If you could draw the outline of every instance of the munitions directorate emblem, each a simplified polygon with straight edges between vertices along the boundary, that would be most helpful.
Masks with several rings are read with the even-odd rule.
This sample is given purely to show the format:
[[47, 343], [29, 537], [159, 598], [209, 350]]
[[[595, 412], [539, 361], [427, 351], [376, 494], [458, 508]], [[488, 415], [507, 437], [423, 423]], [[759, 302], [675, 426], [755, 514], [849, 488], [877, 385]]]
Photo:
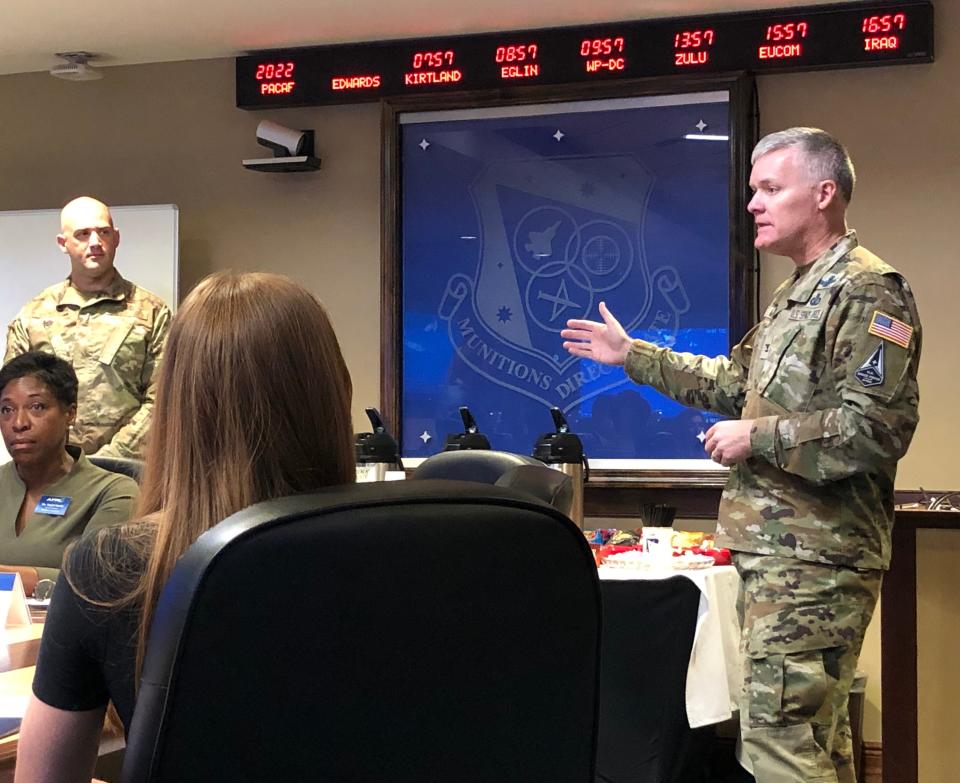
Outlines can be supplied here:
[[562, 350], [560, 333], [569, 318], [598, 318], [597, 304], [604, 300], [630, 333], [641, 331], [668, 345], [675, 337], [681, 316], [691, 306], [675, 266], [651, 267], [644, 251], [644, 221], [654, 178], [633, 156], [615, 156], [494, 162], [473, 183], [469, 191], [483, 232], [475, 276], [458, 273], [450, 276], [437, 313], [446, 323], [450, 343], [460, 358], [480, 376], [543, 403], [568, 411], [580, 402], [626, 382], [621, 372], [613, 376], [611, 368], [576, 359]]

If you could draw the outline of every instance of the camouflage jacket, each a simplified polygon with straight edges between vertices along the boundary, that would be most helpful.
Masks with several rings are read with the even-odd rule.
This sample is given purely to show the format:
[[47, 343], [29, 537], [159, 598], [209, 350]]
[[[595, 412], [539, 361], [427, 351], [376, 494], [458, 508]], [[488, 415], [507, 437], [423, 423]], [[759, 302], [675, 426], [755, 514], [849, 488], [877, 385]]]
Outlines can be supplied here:
[[634, 381], [650, 384], [683, 404], [753, 421], [750, 458], [732, 468], [720, 505], [717, 543], [735, 550], [871, 569], [889, 567], [896, 464], [906, 451], [918, 421], [918, 371], [922, 328], [909, 284], [897, 271], [860, 246], [852, 230], [809, 266], [799, 269], [777, 289], [761, 320], [726, 357], [710, 358], [666, 350], [635, 340], [625, 365]]
[[70, 435], [70, 442], [79, 445], [86, 454], [140, 458], [155, 394], [158, 368], [172, 315], [166, 305], [155, 295], [123, 279], [118, 273], [107, 291], [87, 294], [71, 286], [69, 279], [48, 288], [24, 306], [8, 328], [5, 361], [29, 350], [47, 351], [71, 362], [78, 376], [78, 413]]

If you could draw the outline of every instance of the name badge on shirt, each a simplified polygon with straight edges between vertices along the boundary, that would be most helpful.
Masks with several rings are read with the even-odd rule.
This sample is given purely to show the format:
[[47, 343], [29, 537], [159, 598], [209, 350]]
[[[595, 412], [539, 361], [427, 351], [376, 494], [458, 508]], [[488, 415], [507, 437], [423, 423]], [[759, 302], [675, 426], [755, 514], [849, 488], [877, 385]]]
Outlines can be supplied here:
[[72, 497], [60, 496], [54, 496], [44, 495], [40, 499], [35, 508], [33, 513], [55, 516], [63, 516], [67, 511], [72, 501]]
[[820, 320], [823, 315], [823, 309], [805, 308], [799, 308], [791, 311], [790, 320], [799, 321], [803, 321]]

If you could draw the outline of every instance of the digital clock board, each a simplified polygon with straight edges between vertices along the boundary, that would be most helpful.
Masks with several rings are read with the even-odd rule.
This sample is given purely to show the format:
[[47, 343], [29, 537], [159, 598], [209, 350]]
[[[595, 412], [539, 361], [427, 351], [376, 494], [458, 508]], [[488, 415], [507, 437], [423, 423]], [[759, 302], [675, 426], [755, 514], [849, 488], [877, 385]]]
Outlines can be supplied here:
[[883, 2], [800, 7], [751, 12], [468, 35], [452, 37], [334, 45], [267, 51], [236, 58], [237, 107], [248, 109], [304, 106], [371, 101], [387, 97], [539, 85], [555, 85], [678, 74], [713, 74], [737, 71], [773, 72], [929, 62], [933, 60], [933, 5], [930, 1], [895, 3]]

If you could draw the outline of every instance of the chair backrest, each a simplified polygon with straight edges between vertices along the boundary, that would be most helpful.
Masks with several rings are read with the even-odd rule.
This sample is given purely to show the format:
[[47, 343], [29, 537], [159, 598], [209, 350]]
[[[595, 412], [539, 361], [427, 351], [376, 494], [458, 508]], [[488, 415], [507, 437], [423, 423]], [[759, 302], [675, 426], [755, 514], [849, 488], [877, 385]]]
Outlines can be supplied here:
[[466, 450], [439, 453], [424, 460], [412, 473], [411, 479], [432, 479], [463, 480], [489, 484], [516, 489], [552, 505], [570, 518], [574, 499], [574, 488], [570, 477], [532, 457], [494, 450]]
[[92, 455], [88, 457], [89, 461], [93, 464], [106, 470], [128, 476], [137, 481], [140, 480], [143, 464], [141, 460], [119, 457], [105, 457]]
[[428, 457], [412, 472], [411, 479], [451, 479], [493, 484], [509, 470], [522, 465], [545, 466], [542, 462], [531, 457], [502, 451], [477, 449], [446, 452], [442, 452]]
[[600, 597], [595, 566], [581, 532], [557, 510], [508, 489], [447, 480], [358, 484], [261, 503], [234, 515], [204, 534], [179, 561], [163, 592], [153, 622], [124, 764], [122, 781], [301, 780], [392, 783], [593, 782], [597, 731], [600, 627]]

